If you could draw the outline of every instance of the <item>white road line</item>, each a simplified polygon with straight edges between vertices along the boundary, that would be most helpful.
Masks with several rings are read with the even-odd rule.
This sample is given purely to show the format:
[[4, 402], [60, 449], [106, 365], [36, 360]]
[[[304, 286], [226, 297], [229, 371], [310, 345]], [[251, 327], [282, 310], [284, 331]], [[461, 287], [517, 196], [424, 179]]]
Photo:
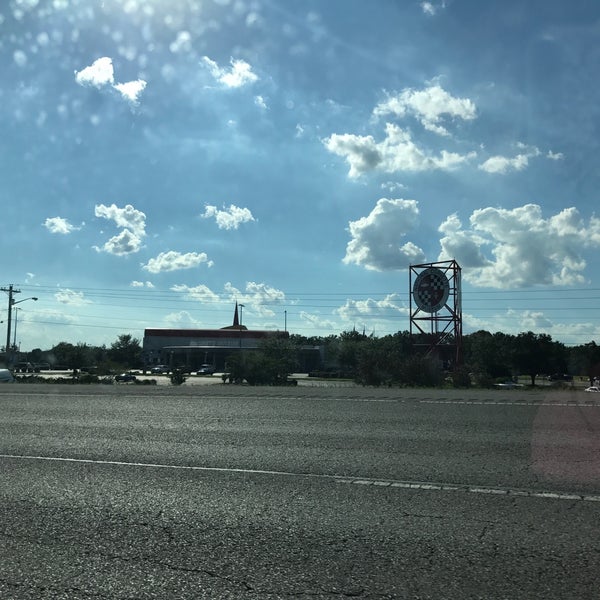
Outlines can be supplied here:
[[438, 400], [422, 399], [417, 401], [422, 404], [464, 405], [499, 406], [513, 406], [530, 407], [534, 406], [567, 407], [575, 407], [579, 408], [584, 407], [598, 408], [600, 405], [588, 401], [584, 402], [571, 401], [565, 402], [544, 402], [531, 400], [513, 401], [495, 401], [465, 400]]
[[360, 478], [347, 476], [254, 469], [175, 465], [166, 464], [84, 459], [45, 456], [0, 454], [0, 459], [7, 459], [31, 461], [41, 461], [96, 465], [162, 469], [205, 472], [234, 473], [252, 475], [267, 475], [275, 477], [284, 477], [307, 478], [327, 480], [342, 484], [430, 491], [458, 492], [515, 497], [523, 497], [573, 501], [600, 502], [600, 495], [579, 493], [558, 492], [547, 490], [530, 490], [482, 486], [471, 486], [464, 484], [390, 480], [364, 477]]

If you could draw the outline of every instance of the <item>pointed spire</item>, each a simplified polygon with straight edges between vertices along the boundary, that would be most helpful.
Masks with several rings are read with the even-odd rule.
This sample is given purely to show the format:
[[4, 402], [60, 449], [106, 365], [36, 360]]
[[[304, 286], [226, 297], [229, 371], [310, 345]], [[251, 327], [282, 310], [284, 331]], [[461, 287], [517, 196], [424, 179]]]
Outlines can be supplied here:
[[238, 303], [236, 300], [235, 309], [233, 323], [233, 327], [239, 327], [238, 307]]

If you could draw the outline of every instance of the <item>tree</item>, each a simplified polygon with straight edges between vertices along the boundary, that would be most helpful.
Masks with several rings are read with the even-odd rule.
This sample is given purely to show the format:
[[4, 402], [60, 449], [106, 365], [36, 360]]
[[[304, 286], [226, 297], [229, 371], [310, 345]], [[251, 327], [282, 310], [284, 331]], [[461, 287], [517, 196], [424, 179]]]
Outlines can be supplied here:
[[228, 357], [228, 365], [230, 380], [236, 383], [242, 383], [245, 379], [249, 385], [281, 385], [286, 383], [290, 374], [295, 370], [297, 363], [297, 345], [282, 336], [273, 335], [264, 340], [257, 351], [238, 352]]
[[493, 334], [484, 330], [480, 330], [463, 338], [463, 349], [464, 361], [475, 374], [476, 379], [479, 384], [485, 383], [497, 378], [510, 376], [512, 362], [510, 336], [498, 332]]
[[531, 379], [531, 385], [535, 387], [536, 374], [558, 371], [565, 371], [566, 356], [563, 344], [553, 341], [549, 334], [536, 334], [529, 331], [513, 337], [512, 359], [515, 372], [529, 375]]
[[118, 340], [113, 343], [108, 351], [108, 356], [110, 360], [125, 368], [135, 368], [141, 365], [142, 348], [138, 339], [129, 334], [123, 334], [118, 336]]
[[600, 348], [594, 340], [592, 342], [572, 348], [569, 353], [569, 372], [572, 373], [584, 374], [592, 381], [594, 377], [600, 376]]

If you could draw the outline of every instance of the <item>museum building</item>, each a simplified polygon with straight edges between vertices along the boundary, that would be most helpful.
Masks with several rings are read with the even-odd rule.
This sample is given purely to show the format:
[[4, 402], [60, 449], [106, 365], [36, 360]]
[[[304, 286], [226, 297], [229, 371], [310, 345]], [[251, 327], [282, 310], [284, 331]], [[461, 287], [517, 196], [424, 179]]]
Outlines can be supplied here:
[[157, 365], [165, 365], [171, 368], [180, 368], [195, 372], [203, 365], [210, 365], [217, 371], [224, 371], [228, 357], [241, 351], [256, 351], [266, 338], [275, 336], [288, 339], [290, 334], [286, 331], [250, 330], [239, 322], [237, 302], [232, 325], [217, 329], [188, 329], [154, 328], [145, 329], [143, 343], [143, 355], [146, 368], [151, 368]]

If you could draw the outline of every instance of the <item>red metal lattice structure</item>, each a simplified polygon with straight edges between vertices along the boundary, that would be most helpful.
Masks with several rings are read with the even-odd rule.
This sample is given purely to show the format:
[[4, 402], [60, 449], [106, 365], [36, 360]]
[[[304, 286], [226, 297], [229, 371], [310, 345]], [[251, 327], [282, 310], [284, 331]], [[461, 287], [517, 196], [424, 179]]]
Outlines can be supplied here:
[[413, 345], [423, 349], [426, 355], [436, 355], [442, 360], [452, 362], [454, 368], [462, 363], [462, 310], [461, 287], [461, 268], [455, 260], [416, 264], [409, 268], [410, 304], [410, 332]]

